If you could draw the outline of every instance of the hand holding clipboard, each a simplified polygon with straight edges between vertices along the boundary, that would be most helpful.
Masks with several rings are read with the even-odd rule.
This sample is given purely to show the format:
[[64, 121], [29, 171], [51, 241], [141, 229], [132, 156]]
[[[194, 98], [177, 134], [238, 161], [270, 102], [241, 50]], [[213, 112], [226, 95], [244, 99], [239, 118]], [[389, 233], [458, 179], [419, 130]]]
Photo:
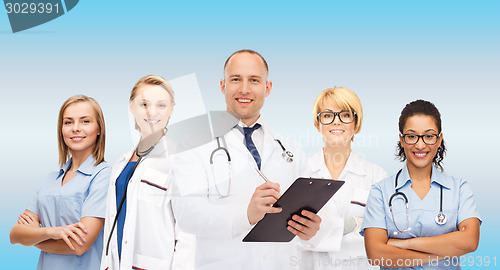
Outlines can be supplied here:
[[[289, 242], [297, 235], [302, 239], [307, 240], [314, 236], [317, 231], [315, 227], [321, 220], [315, 219], [315, 215], [338, 190], [344, 183], [344, 181], [333, 181], [330, 179], [298, 178], [282, 196], [279, 196], [279, 185], [268, 182], [258, 187], [255, 192], [248, 209], [248, 216], [250, 221], [250, 211], [253, 202], [264, 216], [246, 236], [243, 240], [245, 242]], [[272, 210], [271, 208], [281, 208], [281, 210], [276, 209]], [[307, 215], [308, 211], [312, 215]]]
[[283, 210], [281, 208], [273, 207], [271, 206], [281, 197], [280, 193], [280, 188], [279, 184], [268, 181], [256, 188], [255, 192], [253, 194], [247, 209], [247, 216], [249, 221], [251, 225], [253, 225], [260, 221], [267, 213], [279, 213]]

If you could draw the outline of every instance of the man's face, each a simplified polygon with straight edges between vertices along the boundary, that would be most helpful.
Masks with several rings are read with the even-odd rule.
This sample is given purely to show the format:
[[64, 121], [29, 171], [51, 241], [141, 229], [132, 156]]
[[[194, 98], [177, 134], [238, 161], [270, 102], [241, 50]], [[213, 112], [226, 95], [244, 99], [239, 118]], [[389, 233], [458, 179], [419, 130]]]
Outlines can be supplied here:
[[270, 94], [272, 86], [272, 82], [267, 80], [267, 71], [264, 63], [258, 55], [243, 52], [235, 55], [228, 61], [224, 74], [224, 79], [220, 81], [221, 90], [225, 97], [228, 112], [235, 114], [240, 118], [242, 122], [249, 126], [253, 124], [260, 117], [260, 111], [264, 104], [265, 98]]

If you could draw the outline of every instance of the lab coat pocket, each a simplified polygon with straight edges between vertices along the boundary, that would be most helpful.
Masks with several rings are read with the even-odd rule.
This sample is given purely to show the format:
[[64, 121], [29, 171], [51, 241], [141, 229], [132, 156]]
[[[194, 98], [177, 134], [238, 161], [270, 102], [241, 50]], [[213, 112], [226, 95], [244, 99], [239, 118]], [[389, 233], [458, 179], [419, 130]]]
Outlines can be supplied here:
[[138, 199], [144, 201], [151, 203], [155, 205], [162, 205], [165, 201], [170, 180], [167, 174], [158, 171], [150, 168], [147, 168], [141, 178], [139, 185], [139, 190]]
[[354, 216], [363, 217], [366, 204], [366, 202], [369, 194], [368, 190], [361, 189], [359, 188], [355, 188], [350, 203], [350, 209], [349, 214], [350, 216]]
[[167, 269], [171, 269], [171, 265], [172, 261], [170, 260], [160, 259], [148, 256], [138, 254], [134, 254], [132, 269], [150, 270], [154, 270], [156, 269], [160, 270]]

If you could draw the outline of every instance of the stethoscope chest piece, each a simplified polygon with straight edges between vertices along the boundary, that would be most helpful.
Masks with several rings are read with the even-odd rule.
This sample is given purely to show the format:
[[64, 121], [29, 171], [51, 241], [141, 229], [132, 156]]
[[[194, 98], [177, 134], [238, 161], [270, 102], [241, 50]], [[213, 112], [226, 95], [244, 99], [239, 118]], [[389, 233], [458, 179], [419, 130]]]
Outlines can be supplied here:
[[293, 162], [293, 153], [289, 152], [291, 151], [285, 150], [287, 151], [283, 151], [282, 156], [285, 161], [289, 163]]
[[447, 219], [443, 212], [441, 212], [435, 217], [435, 221], [438, 225], [442, 225], [446, 224], [447, 220]]
[[286, 149], [283, 145], [279, 139], [275, 139], [275, 140], [280, 146], [283, 152], [282, 153], [282, 157], [285, 161], [289, 163], [293, 162], [293, 157], [294, 157], [293, 153], [287, 150]]

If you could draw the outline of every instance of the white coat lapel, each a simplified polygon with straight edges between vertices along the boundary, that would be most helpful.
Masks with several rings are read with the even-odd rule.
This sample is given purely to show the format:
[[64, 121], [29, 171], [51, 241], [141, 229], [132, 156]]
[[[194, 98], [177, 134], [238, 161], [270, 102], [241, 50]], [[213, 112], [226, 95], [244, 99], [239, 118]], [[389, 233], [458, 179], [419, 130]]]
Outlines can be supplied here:
[[111, 178], [111, 185], [114, 185], [117, 179], [122, 172], [125, 167], [130, 159], [135, 149], [135, 146], [134, 148], [123, 154], [113, 167], [113, 170]]
[[312, 176], [327, 179], [331, 179], [331, 177], [324, 160], [323, 150], [321, 150], [316, 153], [310, 158], [309, 163], [311, 170]]
[[279, 145], [277, 141], [275, 141], [276, 138], [273, 133], [267, 126], [267, 125], [263, 124], [262, 127], [264, 130], [263, 153], [260, 153], [261, 157], [261, 168], [262, 170], [265, 165], [270, 163], [271, 157], [275, 152], [280, 150], [281, 147]]
[[[225, 137], [225, 138], [227, 146], [225, 146], [223, 141], [221, 139], [221, 146], [226, 147], [232, 156], [232, 152], [235, 151], [239, 151], [245, 154], [242, 155], [249, 154], [247, 155], [251, 156], [250, 153], [244, 144], [243, 140], [238, 136], [237, 135], [240, 131], [236, 129], [232, 129]], [[235, 157], [240, 156], [240, 154], [234, 154]]]

